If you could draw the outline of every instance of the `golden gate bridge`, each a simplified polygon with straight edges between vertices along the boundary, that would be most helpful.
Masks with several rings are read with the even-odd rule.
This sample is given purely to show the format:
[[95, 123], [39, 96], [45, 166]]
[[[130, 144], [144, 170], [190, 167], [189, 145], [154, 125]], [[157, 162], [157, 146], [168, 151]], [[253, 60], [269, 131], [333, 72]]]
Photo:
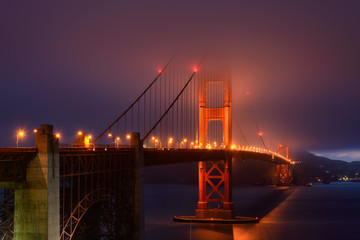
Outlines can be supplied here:
[[1, 239], [79, 239], [93, 231], [102, 233], [104, 237], [113, 237], [117, 239], [144, 239], [143, 182], [144, 167], [149, 166], [189, 162], [198, 162], [199, 184], [199, 199], [194, 216], [175, 217], [176, 221], [222, 222], [258, 222], [255, 218], [237, 217], [232, 203], [232, 161], [254, 159], [261, 160], [272, 163], [276, 166], [276, 185], [290, 185], [292, 178], [291, 167], [293, 163], [289, 158], [288, 147], [279, 145], [275, 151], [269, 150], [265, 144], [262, 134], [256, 123], [256, 130], [263, 147], [250, 146], [240, 127], [233, 129], [232, 118], [231, 72], [226, 66], [205, 60], [188, 71], [182, 64], [176, 64], [173, 57], [164, 67], [158, 70], [158, 74], [149, 85], [124, 112], [93, 140], [86, 132], [79, 132], [78, 137], [72, 145], [60, 145], [51, 125], [43, 125], [36, 131], [36, 148], [0, 148], [0, 187], [2, 195], [0, 205], [0, 225]]

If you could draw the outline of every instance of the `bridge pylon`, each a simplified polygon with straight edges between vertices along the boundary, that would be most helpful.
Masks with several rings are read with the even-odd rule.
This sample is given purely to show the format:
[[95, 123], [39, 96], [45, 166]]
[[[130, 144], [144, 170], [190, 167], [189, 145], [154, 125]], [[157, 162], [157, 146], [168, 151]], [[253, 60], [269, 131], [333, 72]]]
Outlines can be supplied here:
[[[292, 169], [290, 164], [286, 164], [280, 163], [277, 165], [276, 174], [276, 185], [286, 186], [290, 185], [293, 179]], [[277, 153], [282, 155], [288, 159], [289, 159], [289, 149], [288, 145], [284, 146], [283, 145], [279, 145], [277, 149]]]
[[[196, 218], [200, 219], [215, 218], [230, 219], [235, 218], [235, 211], [233, 207], [232, 196], [232, 185], [231, 181], [232, 177], [232, 158], [226, 157], [226, 159], [210, 162], [199, 162], [199, 200], [196, 211]], [[199, 145], [201, 149], [207, 146], [207, 140], [208, 126], [210, 121], [221, 121], [223, 128], [223, 144], [225, 148], [229, 149], [232, 141], [232, 116], [231, 83], [231, 78], [229, 73], [220, 75], [216, 74], [212, 76], [208, 74], [200, 74], [199, 83]], [[211, 106], [207, 100], [207, 90], [212, 83], [218, 83], [223, 85], [223, 96], [224, 98], [222, 106]], [[218, 205], [217, 207], [210, 208], [209, 203], [214, 203]]]

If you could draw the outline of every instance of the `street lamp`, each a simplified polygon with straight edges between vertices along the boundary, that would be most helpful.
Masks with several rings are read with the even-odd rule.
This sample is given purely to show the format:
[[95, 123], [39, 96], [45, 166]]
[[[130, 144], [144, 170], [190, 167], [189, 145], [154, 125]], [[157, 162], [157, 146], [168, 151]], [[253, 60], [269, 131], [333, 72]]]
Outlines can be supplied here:
[[183, 144], [184, 146], [182, 147], [187, 148], [187, 139], [185, 137], [183, 140]]
[[154, 149], [155, 147], [155, 141], [156, 139], [154, 135], [152, 138], [151, 138], [154, 143]]
[[171, 148], [171, 145], [173, 141], [173, 139], [171, 136], [168, 141], [168, 148]]
[[109, 140], [109, 145], [114, 145], [114, 136], [110, 133], [108, 134]]
[[23, 131], [19, 131], [16, 136], [16, 147], [18, 147], [19, 143], [18, 145], [19, 139], [19, 137], [23, 137], [24, 136], [24, 132]]
[[115, 139], [116, 147], [118, 148], [119, 147], [120, 137], [118, 137]]

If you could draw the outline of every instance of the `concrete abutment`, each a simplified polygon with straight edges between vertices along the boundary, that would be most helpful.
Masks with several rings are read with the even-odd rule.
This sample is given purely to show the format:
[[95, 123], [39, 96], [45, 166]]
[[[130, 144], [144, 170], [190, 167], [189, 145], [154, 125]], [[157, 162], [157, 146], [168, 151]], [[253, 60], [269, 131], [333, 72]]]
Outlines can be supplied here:
[[15, 183], [15, 189], [14, 240], [59, 240], [60, 212], [59, 169], [59, 142], [53, 134], [53, 125], [41, 125], [36, 134], [36, 143], [37, 153], [36, 157], [30, 160], [26, 168], [26, 183]]

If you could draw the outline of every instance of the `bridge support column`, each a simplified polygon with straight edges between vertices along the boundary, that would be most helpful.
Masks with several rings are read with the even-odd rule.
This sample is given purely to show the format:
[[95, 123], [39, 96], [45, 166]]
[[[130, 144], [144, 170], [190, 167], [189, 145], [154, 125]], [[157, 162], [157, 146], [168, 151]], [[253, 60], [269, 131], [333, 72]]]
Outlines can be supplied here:
[[143, 144], [140, 138], [140, 133], [136, 132], [132, 134], [130, 141], [130, 145], [134, 148], [135, 152], [135, 158], [134, 181], [134, 207], [133, 211], [135, 216], [134, 217], [134, 227], [135, 231], [133, 237], [134, 240], [141, 240], [145, 239], [145, 231], [144, 208], [144, 159]]
[[[276, 185], [290, 185], [293, 179], [292, 173], [292, 169], [290, 165], [288, 164], [280, 164], [280, 162], [277, 166]], [[289, 159], [289, 149], [288, 145], [278, 145], [277, 152], [279, 154], [284, 154], [282, 155], [288, 159]]]
[[[235, 218], [235, 211], [233, 207], [232, 196], [232, 186], [231, 181], [232, 173], [232, 169], [231, 158], [223, 161], [218, 161], [209, 163], [205, 162], [199, 162], [199, 200], [198, 205], [196, 211], [196, 218], [199, 219], [231, 219]], [[208, 203], [214, 203], [218, 205], [210, 207]]]
[[291, 168], [289, 164], [278, 164], [277, 167], [276, 185], [284, 186], [285, 185], [290, 185], [292, 181], [293, 177], [292, 176], [292, 172]]
[[41, 125], [41, 128], [37, 130], [36, 138], [37, 156], [28, 163], [26, 170], [26, 183], [17, 183], [15, 189], [14, 240], [59, 240], [60, 212], [59, 169], [59, 158], [58, 141], [53, 134], [53, 126], [49, 125]]

